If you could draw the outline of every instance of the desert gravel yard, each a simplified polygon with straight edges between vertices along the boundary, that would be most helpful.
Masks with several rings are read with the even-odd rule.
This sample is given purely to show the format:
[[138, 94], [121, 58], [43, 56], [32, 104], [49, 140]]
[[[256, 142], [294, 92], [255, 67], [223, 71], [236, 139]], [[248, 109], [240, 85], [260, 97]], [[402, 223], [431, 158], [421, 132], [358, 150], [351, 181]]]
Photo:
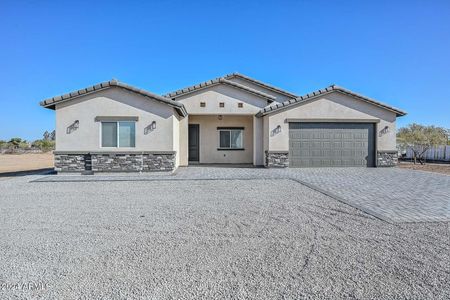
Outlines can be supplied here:
[[40, 176], [26, 176], [0, 182], [0, 299], [40, 298], [45, 299], [122, 299], [275, 298], [282, 299], [315, 298], [448, 299], [450, 295], [450, 238], [448, 222], [411, 223], [390, 224], [289, 179], [142, 181], [57, 182], [28, 182]]

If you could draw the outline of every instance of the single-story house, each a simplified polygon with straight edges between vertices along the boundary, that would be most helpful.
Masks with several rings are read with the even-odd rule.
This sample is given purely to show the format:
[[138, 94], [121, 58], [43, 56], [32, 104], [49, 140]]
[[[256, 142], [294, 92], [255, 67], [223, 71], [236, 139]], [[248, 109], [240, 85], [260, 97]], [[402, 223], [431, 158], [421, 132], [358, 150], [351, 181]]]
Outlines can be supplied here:
[[238, 73], [234, 73], [163, 95], [158, 95], [115, 80], [105, 82], [63, 95], [44, 100], [39, 105], [56, 111], [56, 132], [55, 169], [60, 172], [107, 171], [150, 171], [173, 170], [180, 166], [195, 164], [247, 164], [270, 167], [359, 167], [393, 166], [397, 162], [396, 139], [396, 118], [405, 115], [403, 111], [335, 85], [300, 96]]

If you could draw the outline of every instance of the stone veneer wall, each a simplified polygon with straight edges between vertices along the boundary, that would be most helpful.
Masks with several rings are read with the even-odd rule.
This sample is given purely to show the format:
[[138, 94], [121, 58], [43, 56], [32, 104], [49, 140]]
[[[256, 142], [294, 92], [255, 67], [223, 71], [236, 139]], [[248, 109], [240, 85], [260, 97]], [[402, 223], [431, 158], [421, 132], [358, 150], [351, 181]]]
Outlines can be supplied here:
[[54, 159], [55, 171], [60, 172], [80, 172], [85, 170], [85, 163], [84, 154], [60, 154], [55, 152], [54, 157]]
[[285, 151], [285, 152], [281, 151], [277, 152], [273, 151], [266, 151], [265, 154], [266, 159], [265, 166], [269, 168], [284, 168], [289, 167], [289, 152]]
[[143, 154], [143, 171], [170, 171], [174, 169], [175, 167], [175, 153], [171, 153], [167, 154], [162, 153], [160, 154]]
[[392, 167], [397, 165], [398, 161], [398, 152], [396, 151], [377, 151], [377, 167]]
[[97, 172], [134, 172], [171, 171], [175, 169], [175, 152], [163, 152], [159, 153], [155, 152], [115, 153], [98, 153], [94, 152], [90, 153], [61, 153], [55, 152], [55, 171], [62, 172], [80, 172], [85, 171], [85, 160], [84, 158], [86, 154], [91, 155], [92, 171]]
[[100, 153], [98, 154], [91, 154], [92, 167], [92, 171], [97, 172], [140, 172], [142, 169], [142, 154], [134, 154], [110, 153], [106, 154]]

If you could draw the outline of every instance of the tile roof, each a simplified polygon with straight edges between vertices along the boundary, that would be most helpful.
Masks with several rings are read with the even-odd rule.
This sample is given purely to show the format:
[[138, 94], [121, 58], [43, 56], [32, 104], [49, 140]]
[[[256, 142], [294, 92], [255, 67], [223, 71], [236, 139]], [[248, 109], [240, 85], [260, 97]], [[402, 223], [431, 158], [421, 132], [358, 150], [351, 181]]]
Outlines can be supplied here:
[[179, 102], [157, 95], [142, 89], [137, 88], [114, 79], [109, 81], [104, 82], [82, 89], [62, 95], [43, 100], [40, 103], [41, 106], [51, 109], [55, 109], [55, 105], [59, 103], [65, 102], [82, 96], [113, 87], [118, 87], [138, 94], [155, 100], [169, 105], [176, 109], [176, 110], [180, 116], [187, 116], [187, 112], [183, 104]]
[[266, 99], [270, 102], [276, 101], [276, 97], [270, 95], [248, 87], [244, 85], [228, 80], [223, 77], [220, 77], [215, 79], [211, 80], [198, 84], [185, 88], [169, 93], [163, 96], [167, 98], [175, 99], [181, 96], [203, 89], [209, 87], [221, 84], [225, 84], [233, 87], [261, 97]]
[[273, 86], [250, 77], [236, 72], [226, 75], [222, 77], [226, 79], [239, 78], [248, 81], [260, 86], [278, 93], [284, 95], [288, 97], [294, 98], [298, 97], [298, 96], [280, 88]]
[[283, 109], [288, 108], [297, 104], [307, 102], [312, 100], [320, 96], [328, 94], [334, 92], [338, 92], [342, 94], [348, 95], [371, 104], [388, 110], [394, 112], [398, 116], [403, 116], [407, 113], [398, 109], [377, 101], [373, 99], [366, 97], [336, 85], [331, 85], [329, 87], [315, 91], [311, 93], [289, 100], [279, 103], [270, 105], [261, 110], [256, 116], [260, 117]]

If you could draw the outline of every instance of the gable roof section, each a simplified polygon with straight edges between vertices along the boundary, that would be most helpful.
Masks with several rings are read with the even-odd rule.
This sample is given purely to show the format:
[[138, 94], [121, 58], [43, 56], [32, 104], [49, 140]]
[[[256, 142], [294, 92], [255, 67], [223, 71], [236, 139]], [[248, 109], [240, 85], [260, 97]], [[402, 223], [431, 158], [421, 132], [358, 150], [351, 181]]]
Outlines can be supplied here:
[[273, 96], [251, 88], [241, 84], [228, 80], [226, 77], [231, 75], [227, 75], [222, 77], [211, 80], [195, 85], [182, 89], [164, 95], [164, 97], [174, 99], [184, 95], [216, 85], [223, 84], [230, 86], [234, 88], [242, 90], [251, 94], [253, 94], [263, 98], [270, 102], [272, 102], [277, 99]]
[[259, 117], [273, 113], [281, 110], [287, 108], [294, 106], [301, 103], [305, 103], [313, 100], [321, 96], [335, 92], [350, 96], [368, 103], [396, 113], [397, 116], [403, 116], [407, 113], [398, 109], [377, 101], [373, 99], [366, 97], [336, 85], [331, 85], [329, 87], [315, 91], [311, 93], [286, 101], [282, 103], [274, 104], [266, 107], [259, 112], [256, 116]]
[[280, 88], [276, 87], [247, 76], [236, 72], [226, 75], [222, 77], [226, 79], [238, 78], [244, 80], [245, 80], [254, 84], [262, 87], [272, 91], [283, 95], [292, 98], [297, 98], [298, 96]]
[[59, 96], [54, 97], [41, 101], [40, 104], [42, 106], [51, 109], [55, 109], [55, 104], [66, 102], [82, 96], [95, 93], [99, 91], [107, 89], [113, 87], [117, 87], [143, 96], [163, 103], [168, 105], [174, 108], [180, 116], [184, 117], [187, 116], [187, 112], [183, 104], [152, 93], [142, 89], [140, 89], [113, 79], [109, 81], [103, 82], [95, 85]]

